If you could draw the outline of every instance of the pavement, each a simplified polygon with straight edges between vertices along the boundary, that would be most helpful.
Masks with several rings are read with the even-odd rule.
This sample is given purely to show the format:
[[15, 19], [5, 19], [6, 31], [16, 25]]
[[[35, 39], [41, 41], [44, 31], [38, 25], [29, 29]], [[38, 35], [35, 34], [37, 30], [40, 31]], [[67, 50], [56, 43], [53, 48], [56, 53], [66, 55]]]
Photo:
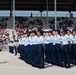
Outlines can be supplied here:
[[46, 65], [44, 69], [40, 69], [33, 67], [30, 65], [24, 62], [23, 60], [19, 59], [19, 53], [16, 57], [15, 55], [10, 53], [6, 50], [2, 51], [0, 53], [0, 75], [76, 75], [76, 66], [73, 67], [69, 69], [59, 67], [49, 64], [46, 63]]

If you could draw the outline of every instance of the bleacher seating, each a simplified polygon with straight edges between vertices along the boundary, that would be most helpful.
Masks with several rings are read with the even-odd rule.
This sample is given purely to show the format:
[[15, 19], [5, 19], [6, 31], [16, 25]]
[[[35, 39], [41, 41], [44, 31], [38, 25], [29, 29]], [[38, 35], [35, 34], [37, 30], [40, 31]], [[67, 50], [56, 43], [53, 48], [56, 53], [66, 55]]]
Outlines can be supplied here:
[[16, 17], [16, 24], [15, 22], [16, 26], [16, 27], [21, 28], [25, 27], [26, 25], [30, 27], [28, 28], [32, 28], [36, 26], [36, 25], [39, 26], [43, 26], [43, 24], [41, 20], [39, 19], [30, 20], [26, 17]]
[[6, 17], [1, 17], [0, 20], [0, 29], [5, 28], [7, 28], [7, 24], [8, 18]]
[[[47, 24], [46, 17], [41, 17], [43, 18], [39, 17], [31, 17], [33, 18], [29, 17], [20, 17], [16, 16], [15, 19], [15, 24], [16, 28], [25, 28], [23, 27], [28, 26], [30, 29], [35, 28], [39, 26], [46, 28], [47, 26], [47, 25], [46, 22]], [[76, 25], [76, 18], [72, 18], [68, 17], [70, 18], [59, 17], [58, 19], [57, 17], [57, 27], [60, 29], [64, 27], [71, 27], [75, 25]], [[0, 26], [1, 30], [3, 28], [11, 28], [12, 27], [11, 18], [9, 17], [0, 17]], [[48, 20], [48, 28], [54, 28], [55, 22], [55, 21], [54, 17], [49, 17]]]
[[[62, 17], [61, 18], [57, 18], [57, 28], [60, 29], [64, 27], [72, 27], [74, 23], [73, 23], [72, 19], [68, 20], [70, 19]], [[49, 21], [50, 27], [50, 28], [54, 28], [55, 20], [56, 19], [52, 19]]]

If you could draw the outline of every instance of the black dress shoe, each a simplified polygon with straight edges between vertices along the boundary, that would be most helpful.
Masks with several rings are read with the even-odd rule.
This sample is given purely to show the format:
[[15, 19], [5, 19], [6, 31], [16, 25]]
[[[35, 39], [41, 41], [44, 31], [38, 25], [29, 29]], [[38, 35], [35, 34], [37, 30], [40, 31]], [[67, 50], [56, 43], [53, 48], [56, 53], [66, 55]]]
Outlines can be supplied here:
[[17, 55], [16, 53], [15, 56]]
[[61, 67], [66, 67], [63, 65], [61, 65]]
[[2, 51], [1, 48], [0, 51]]
[[66, 68], [71, 68], [71, 66], [66, 66]]

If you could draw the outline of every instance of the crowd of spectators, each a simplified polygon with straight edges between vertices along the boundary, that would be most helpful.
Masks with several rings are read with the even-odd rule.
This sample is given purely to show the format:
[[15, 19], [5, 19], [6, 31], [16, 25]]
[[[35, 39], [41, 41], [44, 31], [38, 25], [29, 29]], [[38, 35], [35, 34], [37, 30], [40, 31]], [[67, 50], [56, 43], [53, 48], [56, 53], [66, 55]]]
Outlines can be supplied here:
[[24, 28], [25, 25], [27, 25], [28, 18], [24, 17], [16, 17], [15, 20], [15, 24], [17, 28]]
[[[36, 19], [32, 18], [22, 17], [17, 17], [16, 15], [15, 20], [15, 24], [16, 28], [25, 28], [25, 26], [27, 26], [31, 29], [38, 27], [43, 27], [43, 23], [44, 24], [42, 20], [38, 18], [34, 18]], [[60, 18], [57, 18], [57, 28], [60, 29], [64, 27], [70, 27], [74, 25], [73, 21], [72, 20], [72, 19], [62, 17], [58, 17]], [[0, 29], [5, 28], [7, 28], [8, 17], [1, 17], [0, 20]], [[52, 18], [50, 20], [49, 18], [49, 23], [51, 29], [52, 27], [52, 30], [55, 26], [55, 20], [56, 19]]]
[[0, 20], [0, 29], [5, 28], [7, 28], [7, 24], [8, 18], [6, 17], [1, 17]]
[[[70, 18], [70, 21], [68, 18], [60, 17], [62, 18], [57, 18], [57, 28], [60, 29], [62, 28], [69, 27], [73, 26], [74, 23], [73, 22]], [[50, 26], [50, 28], [52, 28], [53, 29], [55, 25], [55, 19], [51, 19], [49, 22]]]
[[31, 28], [40, 26], [41, 28], [43, 25], [43, 24], [42, 20], [38, 19], [36, 19], [32, 21], [29, 21], [29, 24]]
[[25, 28], [23, 27], [27, 26], [32, 29], [32, 28], [40, 26], [43, 26], [42, 20], [38, 19], [30, 20], [26, 17], [16, 17], [16, 22], [15, 23], [17, 28]]

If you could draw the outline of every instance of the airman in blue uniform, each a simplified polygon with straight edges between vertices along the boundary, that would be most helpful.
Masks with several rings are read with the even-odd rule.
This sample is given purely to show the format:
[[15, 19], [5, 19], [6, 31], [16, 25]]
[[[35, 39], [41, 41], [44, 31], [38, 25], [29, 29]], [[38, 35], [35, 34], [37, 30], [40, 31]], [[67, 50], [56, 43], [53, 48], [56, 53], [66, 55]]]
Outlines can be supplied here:
[[64, 54], [63, 52], [64, 59], [63, 63], [64, 61], [63, 65], [64, 67], [69, 68], [70, 68], [70, 55], [69, 44], [69, 40], [70, 42], [69, 37], [67, 34], [67, 30], [65, 28], [63, 31], [62, 42], [63, 48]]

